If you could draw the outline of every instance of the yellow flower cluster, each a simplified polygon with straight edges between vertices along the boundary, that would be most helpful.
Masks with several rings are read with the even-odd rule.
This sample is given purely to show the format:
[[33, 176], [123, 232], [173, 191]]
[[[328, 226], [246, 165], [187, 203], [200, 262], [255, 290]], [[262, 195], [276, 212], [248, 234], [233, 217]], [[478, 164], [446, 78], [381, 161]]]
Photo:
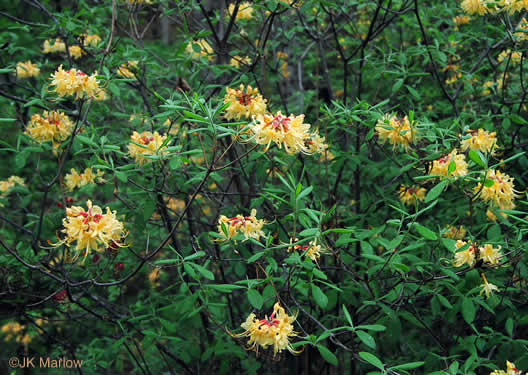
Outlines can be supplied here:
[[515, 37], [519, 39], [519, 41], [522, 41], [528, 39], [528, 21], [523, 17], [519, 26], [519, 31], [515, 33], [514, 34]]
[[490, 132], [481, 128], [477, 130], [467, 130], [472, 135], [468, 138], [464, 139], [461, 143], [461, 150], [464, 152], [469, 149], [474, 150], [478, 150], [485, 154], [490, 153], [494, 155], [496, 150], [498, 147], [496, 143], [497, 141], [496, 136], [496, 132]]
[[[435, 176], [444, 176], [461, 177], [466, 176], [468, 172], [464, 154], [458, 154], [456, 149], [449, 154], [439, 159], [434, 161], [431, 169], [428, 175]], [[455, 164], [455, 168], [449, 175], [449, 166], [453, 161]]]
[[67, 139], [71, 134], [73, 130], [73, 124], [69, 117], [62, 112], [52, 111], [51, 112], [45, 111], [41, 114], [34, 114], [31, 119], [26, 128], [25, 133], [39, 143], [50, 141], [53, 143], [60, 143]]
[[268, 319], [267, 315], [264, 319], [259, 320], [252, 312], [241, 326], [246, 331], [240, 334], [232, 335], [234, 337], [248, 337], [247, 348], [258, 353], [259, 347], [266, 349], [269, 347], [273, 347], [274, 356], [286, 349], [293, 354], [297, 354], [302, 351], [295, 351], [289, 341], [291, 337], [297, 336], [297, 333], [292, 329], [294, 328], [292, 324], [296, 318], [295, 316], [289, 316], [279, 302], [274, 305], [273, 312]]
[[[17, 185], [24, 187], [26, 186], [23, 179], [20, 177], [16, 176], [12, 176], [5, 180], [0, 181], [0, 198], [5, 198], [13, 188]], [[3, 207], [3, 204], [0, 203], [0, 207]]]
[[408, 187], [401, 185], [399, 195], [401, 202], [406, 205], [414, 205], [420, 201], [424, 202], [427, 191], [425, 188], [416, 186]]
[[280, 51], [276, 53], [277, 59], [282, 60], [282, 62], [280, 68], [283, 78], [287, 79], [290, 75], [289, 67], [288, 62], [287, 60], [289, 56], [287, 53]]
[[260, 237], [265, 235], [262, 229], [266, 222], [262, 219], [257, 219], [256, 216], [257, 210], [253, 209], [250, 214], [250, 216], [237, 215], [236, 217], [229, 218], [223, 215], [220, 216], [218, 222], [219, 223], [217, 228], [220, 235], [228, 240], [240, 234], [245, 236], [244, 242], [250, 238], [253, 238], [258, 241]]
[[[313, 239], [315, 240], [309, 242], [309, 244], [305, 246], [299, 245], [295, 245], [288, 247], [288, 251], [294, 252], [297, 251], [304, 253], [306, 257], [317, 263], [321, 255], [326, 252], [322, 250], [322, 246], [317, 244], [317, 239]], [[295, 239], [290, 239], [290, 244], [299, 241], [296, 237]]]
[[116, 211], [112, 211], [107, 206], [105, 214], [99, 206], [92, 206], [92, 202], [88, 199], [87, 204], [87, 210], [79, 206], [75, 206], [66, 209], [67, 217], [63, 219], [63, 224], [64, 228], [61, 232], [66, 234], [65, 240], [60, 242], [58, 245], [65, 243], [68, 246], [75, 242], [76, 244], [75, 249], [86, 257], [91, 251], [101, 252], [111, 246], [116, 247], [120, 247], [121, 238], [125, 233], [123, 224], [116, 217]]
[[230, 59], [230, 66], [231, 66], [238, 69], [239, 68], [242, 66], [247, 66], [251, 65], [252, 61], [250, 57], [246, 56], [244, 57], [236, 55]]
[[91, 35], [87, 33], [80, 35], [80, 40], [83, 42], [84, 46], [96, 47], [101, 42], [101, 38], [97, 35], [95, 34]]
[[461, 4], [462, 9], [469, 14], [477, 14], [481, 16], [488, 14], [495, 14], [502, 11], [505, 11], [511, 14], [525, 10], [528, 10], [528, 0], [464, 0]]
[[[454, 267], [460, 267], [466, 264], [470, 267], [473, 267], [477, 261], [482, 259], [484, 263], [494, 266], [497, 266], [502, 255], [500, 251], [501, 247], [495, 248], [490, 244], [486, 244], [482, 247], [477, 248], [475, 244], [470, 243], [469, 248], [463, 251], [455, 252]], [[456, 244], [456, 248], [459, 249], [467, 245], [467, 242], [462, 240], [457, 240]]]
[[328, 148], [325, 137], [321, 137], [318, 132], [318, 131], [313, 132], [315, 133], [310, 133], [310, 136], [304, 141], [306, 149], [308, 150], [307, 153], [312, 154], [319, 154], [317, 153], [323, 154]]
[[443, 233], [444, 237], [457, 240], [461, 240], [465, 238], [466, 234], [466, 230], [463, 226], [459, 226], [458, 228], [454, 226], [448, 226], [447, 231]]
[[491, 283], [488, 283], [484, 273], [481, 273], [481, 276], [484, 282], [481, 286], [482, 289], [479, 295], [481, 295], [485, 293], [487, 299], [488, 298], [492, 295], [492, 293], [495, 291], [499, 291], [499, 288], [495, 285]]
[[159, 281], [161, 274], [161, 269], [159, 268], [154, 268], [154, 270], [148, 274], [148, 278], [150, 285], [154, 288], [159, 287], [160, 285], [160, 281]]
[[26, 332], [26, 326], [21, 324], [17, 322], [10, 322], [2, 326], [0, 330], [5, 336], [4, 341], [8, 342], [14, 339], [16, 343], [19, 343], [27, 346], [32, 340], [31, 336]]
[[394, 115], [388, 115], [386, 114], [383, 119], [378, 121], [375, 129], [380, 140], [384, 143], [388, 141], [393, 147], [394, 150], [397, 146], [402, 146], [407, 150], [409, 149], [409, 145], [416, 141], [416, 130], [414, 124], [411, 124], [407, 116], [399, 119]]
[[60, 65], [57, 71], [51, 76], [52, 80], [51, 85], [55, 86], [55, 90], [60, 97], [75, 95], [76, 99], [84, 98], [86, 97], [93, 98], [97, 96], [101, 90], [99, 87], [96, 77], [96, 72], [91, 77], [81, 71], [74, 69], [66, 71], [62, 70], [62, 65]]
[[148, 161], [147, 155], [148, 156], [165, 153], [166, 146], [161, 147], [167, 138], [167, 134], [162, 136], [156, 131], [154, 133], [147, 131], [139, 133], [135, 130], [130, 138], [133, 143], [129, 143], [128, 148], [128, 153], [135, 161], [141, 165]]
[[[522, 53], [517, 51], [512, 52], [509, 48], [506, 50], [501, 52], [498, 57], [498, 62], [501, 63], [504, 61], [508, 61], [508, 59], [510, 59], [510, 63], [514, 65], [520, 63], [522, 57]], [[510, 57], [511, 54], [511, 59]]]
[[486, 180], [490, 180], [494, 183], [490, 186], [483, 185], [480, 183], [474, 188], [474, 192], [485, 202], [491, 204], [489, 206], [503, 210], [510, 210], [515, 207], [514, 200], [518, 195], [514, 189], [513, 178], [497, 170], [489, 170], [486, 177]]
[[308, 154], [310, 152], [305, 142], [312, 139], [312, 133], [309, 132], [310, 128], [310, 124], [304, 123], [304, 115], [294, 116], [295, 115], [285, 116], [279, 111], [274, 115], [270, 114], [258, 115], [255, 122], [249, 127], [253, 133], [256, 143], [265, 146], [265, 151], [267, 151], [273, 142], [280, 148], [284, 147], [285, 151], [290, 154], [295, 154], [301, 152]]
[[[192, 59], [197, 60], [201, 59], [203, 57], [207, 57], [211, 61], [214, 59], [213, 50], [210, 44], [204, 39], [200, 39], [191, 42], [187, 44], [186, 51], [189, 55], [190, 54]], [[195, 51], [193, 46], [199, 46], [200, 52]]]
[[[239, 4], [239, 6], [238, 11], [236, 16], [236, 20], [248, 20], [253, 18], [253, 13], [254, 9], [253, 8], [249, 2], [243, 2]], [[231, 3], [228, 8], [227, 11], [228, 14], [231, 18], [234, 13], [235, 8], [235, 4]]]
[[117, 72], [119, 76], [126, 78], [132, 79], [136, 79], [136, 75], [135, 72], [137, 72], [138, 68], [138, 61], [133, 60], [135, 61], [129, 61], [125, 64], [123, 64], [119, 67]]
[[28, 60], [29, 61], [23, 62], [18, 62], [16, 66], [16, 72], [17, 78], [22, 79], [34, 77], [38, 77], [40, 73], [40, 70], [37, 65]]
[[507, 370], [506, 371], [502, 370], [497, 370], [490, 373], [490, 375], [521, 375], [522, 373], [521, 371], [517, 369], [514, 363], [508, 361], [506, 362], [507, 366]]
[[77, 45], [72, 45], [74, 46], [69, 46], [68, 50], [70, 55], [74, 60], [78, 60], [79, 59], [84, 55], [86, 54], [81, 47]]
[[64, 177], [66, 188], [67, 186], [68, 191], [72, 191], [76, 188], [79, 188], [86, 185], [91, 184], [96, 184], [96, 180], [100, 183], [104, 183], [104, 179], [102, 177], [104, 173], [100, 169], [94, 174], [91, 168], [86, 168], [82, 174], [79, 174], [76, 170], [72, 168], [69, 174]]
[[469, 24], [470, 20], [471, 19], [467, 16], [457, 16], [453, 18], [453, 22], [458, 26]]
[[43, 45], [43, 53], [46, 54], [56, 53], [65, 52], [66, 50], [66, 46], [64, 42], [59, 38], [58, 38], [54, 41], [46, 40]]
[[250, 86], [245, 87], [242, 83], [239, 89], [226, 88], [226, 94], [224, 98], [224, 103], [230, 103], [229, 107], [226, 108], [225, 118], [229, 120], [235, 119], [240, 120], [241, 118], [250, 119], [256, 116], [265, 114], [267, 106], [266, 104], [267, 100], [262, 97], [257, 88], [253, 88]]

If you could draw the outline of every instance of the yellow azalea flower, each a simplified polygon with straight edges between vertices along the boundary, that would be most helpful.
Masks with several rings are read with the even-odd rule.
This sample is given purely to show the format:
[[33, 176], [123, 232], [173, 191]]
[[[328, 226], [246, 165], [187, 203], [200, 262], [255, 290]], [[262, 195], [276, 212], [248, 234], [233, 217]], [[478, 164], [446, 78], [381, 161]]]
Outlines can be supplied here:
[[514, 363], [507, 361], [507, 374], [510, 375], [521, 375], [521, 371], [517, 369]]
[[[493, 222], [497, 221], [497, 217], [489, 208], [486, 213], [488, 220], [493, 221]], [[502, 212], [500, 213], [499, 213], [502, 217], [506, 219], [508, 215]]]
[[102, 178], [103, 172], [99, 170], [96, 174], [93, 173], [92, 168], [86, 168], [84, 172], [80, 174], [74, 169], [72, 168], [69, 174], [64, 177], [66, 188], [67, 186], [68, 191], [72, 191], [76, 188], [79, 188], [88, 184], [96, 184], [96, 182], [102, 183], [105, 180]]
[[468, 24], [470, 22], [470, 18], [467, 16], [457, 16], [453, 18], [453, 21], [457, 26], [464, 25]]
[[[474, 266], [476, 262], [475, 249], [475, 245], [471, 243], [468, 249], [464, 251], [460, 251], [455, 253], [454, 266], [456, 267], [460, 267], [467, 263], [470, 268]], [[467, 245], [467, 241], [457, 240], [456, 244], [456, 248], [459, 249], [466, 245]]]
[[70, 247], [75, 242], [75, 250], [86, 256], [92, 251], [101, 252], [110, 246], [115, 247], [121, 247], [121, 238], [125, 233], [123, 224], [116, 218], [116, 211], [111, 211], [109, 207], [106, 207], [106, 213], [97, 205], [92, 206], [92, 202], [88, 199], [87, 204], [87, 211], [83, 207], [75, 206], [66, 209], [67, 217], [63, 219], [63, 223], [64, 229], [60, 232], [65, 234], [66, 238], [57, 245], [65, 244]]
[[[16, 176], [12, 176], [5, 180], [0, 181], [0, 198], [6, 198], [7, 196], [14, 187], [18, 185], [19, 186], [25, 187], [26, 186], [23, 178]], [[1, 207], [5, 206], [1, 203], [0, 204], [0, 208]]]
[[128, 153], [135, 161], [141, 165], [150, 160], [144, 156], [150, 155], [154, 155], [158, 154], [163, 155], [166, 151], [167, 146], [160, 148], [166, 140], [167, 135], [162, 136], [157, 132], [152, 133], [148, 131], [140, 133], [134, 131], [131, 137], [131, 141], [136, 143], [130, 143], [128, 146]]
[[39, 143], [50, 141], [53, 143], [60, 143], [66, 140], [71, 134], [74, 127], [72, 122], [67, 115], [61, 112], [53, 111], [49, 112], [45, 111], [41, 114], [34, 114], [31, 119], [26, 128], [25, 133]]
[[[300, 245], [295, 245], [288, 247], [288, 251], [292, 252], [296, 251], [304, 253], [306, 257], [317, 263], [317, 262], [322, 254], [327, 252], [322, 250], [322, 246], [317, 244], [317, 239], [313, 239], [315, 240], [309, 242], [309, 244], [304, 246]], [[295, 239], [290, 239], [290, 245], [299, 240], [296, 237]]]
[[520, 12], [524, 10], [528, 10], [528, 0], [500, 0], [499, 3], [500, 6], [511, 15], [516, 12]]
[[474, 189], [474, 193], [478, 195], [483, 201], [487, 203], [489, 202], [491, 206], [496, 207], [502, 210], [508, 210], [512, 209], [516, 206], [513, 201], [518, 195], [514, 189], [513, 178], [505, 174], [498, 170], [489, 170], [486, 177], [486, 180], [490, 180], [494, 183], [490, 186], [483, 185], [483, 188], [480, 182]]
[[473, 14], [477, 14], [481, 16], [485, 15], [488, 11], [485, 0], [464, 0], [461, 4], [463, 11], [471, 15]]
[[466, 235], [466, 231], [464, 227], [463, 226], [459, 226], [458, 228], [454, 226], [449, 226], [446, 231], [443, 235], [444, 237], [453, 239], [458, 240], [462, 240]]
[[328, 146], [325, 142], [325, 137], [321, 137], [317, 131], [310, 134], [309, 138], [306, 139], [304, 143], [305, 143], [305, 147], [308, 149], [308, 153], [313, 154], [323, 153], [327, 150]]
[[431, 169], [428, 175], [448, 176], [449, 167], [449, 166], [453, 161], [455, 164], [455, 169], [449, 176], [454, 177], [461, 177], [466, 176], [468, 172], [467, 168], [467, 164], [465, 160], [465, 155], [461, 154], [457, 154], [457, 150], [455, 149], [449, 154], [439, 159], [434, 161]]
[[285, 151], [290, 154], [295, 154], [300, 152], [309, 153], [309, 149], [305, 145], [305, 141], [310, 139], [311, 135], [309, 132], [310, 128], [310, 124], [304, 123], [304, 115], [295, 116], [291, 114], [289, 117], [283, 116], [280, 110], [276, 115], [266, 114], [257, 116], [254, 124], [249, 127], [253, 133], [256, 143], [265, 146], [265, 151], [267, 151], [273, 142], [280, 148], [284, 147]]
[[101, 38], [97, 35], [91, 35], [87, 33], [85, 33], [80, 36], [81, 41], [83, 42], [84, 46], [97, 47], [100, 42], [101, 42]]
[[252, 64], [252, 62], [251, 58], [247, 56], [243, 57], [236, 55], [230, 59], [230, 66], [237, 68], [239, 68], [242, 66], [240, 65], [248, 66]]
[[63, 97], [66, 96], [71, 96], [75, 95], [76, 99], [85, 98], [87, 97], [92, 98], [96, 96], [100, 90], [96, 77], [96, 72], [91, 77], [81, 71], [74, 69], [64, 71], [61, 64], [58, 69], [51, 77], [52, 81], [50, 85], [55, 86], [55, 90], [59, 96]]
[[136, 79], [136, 74], [133, 72], [137, 72], [138, 68], [138, 61], [128, 61], [127, 64], [122, 64], [118, 69], [117, 74], [125, 78], [132, 79]]
[[480, 295], [484, 294], [485, 293], [486, 294], [486, 298], [489, 298], [494, 291], [499, 291], [498, 287], [493, 284], [489, 283], [488, 282], [484, 274], [485, 273], [481, 273], [482, 278], [484, 282], [485, 283], [481, 285], [482, 289], [480, 293]]
[[[207, 57], [211, 61], [214, 59], [213, 50], [211, 46], [207, 41], [203, 39], [198, 39], [200, 40], [193, 41], [189, 43], [186, 48], [186, 52], [191, 55], [191, 59], [198, 60], [203, 57]], [[198, 46], [201, 52], [196, 52], [193, 47], [193, 45]]]
[[[265, 235], [262, 229], [266, 223], [264, 220], [256, 218], [256, 211], [254, 208], [251, 212], [250, 216], [237, 215], [236, 217], [229, 218], [223, 215], [220, 216], [218, 222], [219, 223], [217, 228], [220, 235], [228, 240], [240, 234], [245, 236], [244, 242], [250, 238], [253, 238], [258, 241], [260, 237]], [[227, 233], [225, 233], [222, 227], [224, 227]]]
[[74, 189], [82, 186], [82, 177], [76, 170], [72, 168], [70, 171], [70, 173], [65, 176], [64, 179], [65, 184], [68, 190], [69, 191], [73, 191]]
[[158, 287], [160, 286], [160, 282], [159, 280], [161, 275], [161, 271], [160, 268], [154, 268], [154, 270], [148, 274], [148, 278], [150, 285], [154, 288]]
[[186, 204], [184, 200], [174, 198], [170, 198], [167, 202], [167, 208], [175, 213], [181, 213], [185, 210]]
[[[238, 11], [236, 16], [236, 20], [248, 20], [253, 18], [253, 13], [254, 9], [253, 8], [249, 2], [241, 2], [239, 5]], [[235, 7], [235, 3], [231, 3], [228, 8], [227, 12], [230, 17], [234, 14]]]
[[528, 21], [524, 18], [523, 18], [520, 23], [519, 28], [520, 31], [514, 33], [514, 36], [520, 40], [518, 41], [522, 41], [528, 39]]
[[229, 120], [235, 119], [240, 120], [241, 118], [250, 119], [254, 117], [252, 116], [264, 115], [266, 111], [266, 100], [259, 93], [258, 89], [250, 86], [245, 87], [245, 86], [241, 84], [239, 89], [226, 88], [226, 94], [224, 98], [224, 103], [230, 103], [229, 107], [226, 108], [225, 118]]
[[46, 54], [55, 53], [66, 52], [66, 46], [64, 42], [61, 39], [57, 38], [53, 43], [52, 45], [50, 41], [51, 40], [46, 40], [43, 45], [43, 53]]
[[416, 186], [408, 187], [401, 185], [399, 195], [401, 202], [406, 205], [415, 205], [419, 201], [424, 201], [427, 191], [425, 188]]
[[[508, 61], [509, 58], [510, 60], [510, 64], [516, 65], [516, 64], [520, 63], [522, 55], [522, 53], [517, 51], [512, 52], [509, 48], [506, 50], [501, 52], [498, 57], [498, 62], [501, 63], [504, 61]], [[511, 59], [510, 57], [511, 54]]]
[[281, 68], [281, 73], [283, 77], [283, 78], [287, 79], [290, 75], [289, 67], [288, 62], [284, 61], [281, 65], [280, 70]]
[[108, 95], [105, 89], [100, 89], [95, 95], [93, 99], [98, 102], [101, 101], [107, 100], [108, 99]]
[[258, 320], [255, 314], [251, 313], [241, 327], [246, 330], [240, 334], [232, 334], [233, 337], [248, 337], [247, 349], [258, 353], [259, 347], [266, 349], [269, 347], [273, 347], [274, 356], [286, 349], [293, 354], [297, 354], [302, 351], [295, 351], [289, 341], [291, 337], [294, 337], [298, 335], [292, 324], [295, 320], [297, 316], [289, 316], [278, 301], [274, 306], [273, 312], [268, 319], [267, 315], [264, 319]]
[[463, 140], [461, 144], [461, 150], [464, 152], [469, 149], [474, 150], [478, 150], [484, 153], [484, 154], [488, 153], [495, 154], [498, 147], [496, 137], [496, 132], [490, 132], [481, 128], [477, 130], [467, 130], [472, 135], [470, 137]]
[[501, 246], [497, 247], [499, 248], [495, 248], [490, 244], [486, 244], [482, 247], [479, 247], [479, 259], [483, 259], [484, 262], [489, 264], [492, 265], [498, 265], [499, 261], [502, 256], [501, 251], [500, 253]]
[[85, 53], [80, 46], [76, 45], [72, 45], [74, 46], [69, 46], [68, 50], [71, 57], [76, 60], [81, 58]]
[[16, 72], [17, 78], [23, 79], [28, 78], [34, 77], [38, 77], [40, 73], [40, 70], [37, 65], [28, 60], [29, 61], [23, 62], [18, 62], [16, 66]]
[[388, 141], [393, 147], [394, 150], [397, 146], [403, 146], [406, 150], [409, 149], [409, 145], [416, 141], [416, 130], [413, 123], [412, 125], [406, 116], [403, 118], [399, 119], [394, 115], [388, 115], [386, 114], [381, 121], [380, 119], [375, 127], [379, 140], [384, 143]]

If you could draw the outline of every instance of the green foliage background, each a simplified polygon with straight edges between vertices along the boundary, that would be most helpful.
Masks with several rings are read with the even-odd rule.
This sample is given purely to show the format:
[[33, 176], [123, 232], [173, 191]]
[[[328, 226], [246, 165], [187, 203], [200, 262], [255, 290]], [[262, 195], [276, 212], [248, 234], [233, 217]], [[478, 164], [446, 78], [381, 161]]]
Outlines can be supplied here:
[[[0, 180], [15, 174], [24, 178], [28, 187], [17, 188], [1, 201], [0, 216], [1, 323], [21, 322], [33, 339], [27, 348], [13, 341], [2, 343], [1, 360], [17, 355], [77, 358], [84, 360], [83, 374], [277, 373], [330, 374], [487, 374], [513, 360], [519, 369], [528, 369], [526, 230], [527, 131], [525, 65], [526, 42], [514, 36], [523, 14], [472, 16], [469, 24], [456, 26], [453, 17], [463, 15], [457, 1], [413, 1], [303, 0], [290, 6], [275, 0], [253, 2], [253, 19], [240, 21], [226, 15], [224, 1], [159, 1], [135, 6], [119, 1], [2, 1], [0, 17], [0, 123], [2, 127]], [[267, 152], [248, 143], [230, 145], [240, 126], [223, 119], [225, 88], [242, 84], [258, 87], [273, 112], [306, 114], [306, 121], [326, 137], [332, 157], [321, 155], [289, 155], [274, 146]], [[127, 244], [115, 257], [104, 253], [98, 263], [90, 256], [71, 265], [62, 261], [66, 248], [52, 247], [62, 226], [64, 196], [84, 207], [87, 199], [116, 211], [129, 232]], [[297, 312], [295, 344], [305, 349], [299, 356], [262, 350], [259, 356], [244, 349], [245, 340], [230, 337], [251, 312], [264, 317], [279, 298], [290, 314]], [[432, 161], [458, 147], [467, 129], [496, 131], [500, 154], [469, 162], [470, 174], [431, 191], [440, 181], [426, 177]], [[489, 168], [499, 168], [514, 178], [519, 195], [515, 210], [493, 223], [486, 218], [487, 206], [470, 194]], [[61, 65], [96, 73], [110, 96], [107, 101], [88, 103], [59, 99], [49, 86], [49, 76]], [[55, 156], [50, 144], [35, 144], [23, 132], [32, 114], [58, 108], [80, 123], [82, 131], [62, 144]], [[442, 236], [448, 225], [464, 225], [468, 240], [502, 246], [501, 267], [453, 268], [454, 242]], [[127, 145], [133, 130], [167, 132], [166, 119], [181, 127], [168, 143], [170, 153], [140, 167], [127, 157]], [[384, 113], [412, 116], [418, 125], [418, 143], [408, 152], [380, 143], [373, 128]], [[268, 236], [260, 241], [214, 241], [219, 216], [248, 215], [253, 207], [268, 224], [263, 228]], [[88, 48], [82, 60], [70, 61], [65, 55], [43, 55], [40, 47], [46, 39], [64, 38], [72, 45], [86, 31], [102, 37], [100, 46]], [[88, 167], [104, 171], [106, 183], [66, 193], [60, 182], [72, 167], [81, 171]], [[291, 237], [307, 242], [317, 239], [327, 251], [317, 263], [287, 249]], [[399, 186], [420, 183], [431, 192], [425, 202], [409, 207], [398, 201]], [[214, 47], [214, 60], [193, 60], [185, 48], [190, 41], [204, 38]], [[18, 61], [36, 62], [42, 71], [37, 79], [17, 80], [13, 72]], [[115, 73], [120, 65], [133, 60], [139, 61], [138, 79], [124, 79]], [[501, 290], [488, 299], [479, 295], [482, 273]], [[227, 63], [235, 55], [251, 57], [252, 64], [235, 69]], [[521, 53], [521, 61], [497, 60], [500, 53], [509, 49]], [[166, 197], [185, 201], [185, 211], [167, 210]], [[156, 268], [162, 268], [159, 286], [151, 285], [147, 276]], [[453, 76], [447, 64], [456, 64], [461, 75], [454, 83], [445, 83]], [[70, 297], [60, 304], [52, 296], [65, 289]], [[486, 96], [483, 86], [487, 81], [495, 82]], [[40, 328], [34, 323], [41, 317], [49, 321]], [[277, 51], [289, 54], [286, 59], [277, 57]], [[282, 75], [286, 61], [289, 77]], [[66, 163], [59, 169], [58, 156]]]

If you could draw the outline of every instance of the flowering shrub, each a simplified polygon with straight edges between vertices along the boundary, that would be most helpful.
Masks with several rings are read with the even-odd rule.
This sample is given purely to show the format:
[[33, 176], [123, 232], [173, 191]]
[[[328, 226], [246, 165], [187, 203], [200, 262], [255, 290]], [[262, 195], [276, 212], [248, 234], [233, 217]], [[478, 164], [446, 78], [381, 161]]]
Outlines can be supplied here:
[[30, 0], [22, 7], [6, 0], [0, 15], [0, 94], [2, 137], [0, 176], [0, 267], [3, 313], [0, 317], [1, 362], [17, 356], [82, 359], [85, 374], [287, 374], [520, 374], [528, 371], [528, 293], [526, 187], [528, 131], [526, 66], [527, 0], [397, 0], [393, 1], [335, 0], [176, 1], [158, 0], [69, 1]]

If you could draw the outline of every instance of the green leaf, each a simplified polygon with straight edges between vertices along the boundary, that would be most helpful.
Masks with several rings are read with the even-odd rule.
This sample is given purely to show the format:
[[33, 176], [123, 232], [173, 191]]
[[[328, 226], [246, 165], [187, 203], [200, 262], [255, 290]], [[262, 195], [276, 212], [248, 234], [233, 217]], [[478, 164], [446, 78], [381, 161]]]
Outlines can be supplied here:
[[192, 266], [194, 268], [204, 277], [207, 279], [212, 280], [214, 280], [214, 274], [210, 271], [208, 270], [204, 267], [198, 264], [192, 263], [190, 263]]
[[386, 327], [382, 325], [376, 324], [372, 324], [374, 325], [361, 325], [356, 327], [357, 329], [370, 330], [379, 332], [387, 330], [386, 329]]
[[383, 371], [385, 370], [383, 363], [374, 355], [370, 353], [366, 352], [360, 352], [358, 353], [360, 357], [361, 358], [372, 365]]
[[415, 222], [414, 226], [418, 233], [424, 238], [428, 240], [433, 240], [433, 241], [438, 239], [436, 233], [427, 228], [426, 227], [416, 223]]
[[452, 305], [443, 295], [437, 294], [437, 297], [441, 304], [447, 308], [450, 309], [454, 308], [453, 307]]
[[476, 164], [483, 168], [486, 168], [487, 162], [484, 156], [480, 151], [476, 150], [470, 150], [468, 155], [471, 160]]
[[492, 187], [494, 185], [495, 181], [490, 179], [486, 179], [484, 183], [484, 186], [490, 188], [488, 187]]
[[253, 263], [254, 262], [266, 254], [266, 252], [262, 251], [260, 252], [259, 252], [250, 257], [247, 262], [249, 263]]
[[128, 181], [128, 177], [126, 173], [125, 172], [115, 171], [114, 173], [118, 180], [119, 180], [124, 183], [126, 183]]
[[299, 200], [300, 200], [305, 197], [312, 192], [313, 188], [313, 186], [310, 186], [298, 194], [296, 199]]
[[443, 191], [448, 182], [447, 180], [443, 180], [430, 190], [427, 194], [425, 199], [425, 203], [428, 203], [438, 198]]
[[335, 366], [339, 365], [338, 364], [338, 360], [336, 356], [327, 348], [326, 347], [321, 345], [317, 345], [317, 347], [322, 357], [329, 363]]
[[349, 313], [345, 305], [341, 306], [343, 307], [343, 311], [345, 316], [347, 320], [350, 325], [350, 327], [353, 327], [353, 322]]
[[411, 362], [409, 363], [403, 364], [392, 367], [391, 366], [391, 370], [408, 370], [417, 368], [423, 366], [425, 362]]
[[317, 228], [308, 228], [299, 233], [299, 236], [304, 237], [314, 236], [319, 233], [319, 229]]
[[470, 324], [474, 321], [476, 313], [476, 307], [473, 302], [472, 299], [466, 298], [464, 298], [461, 305], [462, 315], [465, 321], [469, 324]]
[[376, 344], [374, 339], [372, 336], [365, 332], [357, 329], [356, 334], [363, 343], [370, 348], [375, 350], [376, 348]]
[[249, 289], [248, 292], [248, 299], [250, 303], [253, 307], [257, 309], [261, 309], [263, 304], [263, 298], [259, 292], [254, 289]]
[[509, 317], [506, 322], [505, 327], [506, 332], [507, 332], [510, 337], [513, 337], [513, 333], [514, 323], [513, 319], [510, 317]]
[[209, 288], [216, 290], [220, 292], [226, 293], [230, 293], [234, 290], [239, 289], [244, 289], [244, 287], [243, 286], [228, 284], [207, 284], [206, 287]]
[[316, 302], [320, 307], [324, 309], [327, 306], [328, 302], [328, 298], [317, 285], [313, 284], [312, 283], [311, 291], [312, 289], [312, 294]]
[[456, 171], [456, 163], [453, 159], [453, 161], [451, 161], [448, 167], [448, 175], [449, 175]]
[[15, 157], [15, 165], [17, 169], [21, 169], [22, 168], [26, 165], [27, 159], [29, 156], [29, 152], [24, 151], [20, 151], [22, 152], [17, 153]]
[[93, 141], [89, 138], [81, 135], [77, 135], [77, 137], [76, 137], [80, 142], [91, 146], [95, 148], [98, 148], [98, 145]]

